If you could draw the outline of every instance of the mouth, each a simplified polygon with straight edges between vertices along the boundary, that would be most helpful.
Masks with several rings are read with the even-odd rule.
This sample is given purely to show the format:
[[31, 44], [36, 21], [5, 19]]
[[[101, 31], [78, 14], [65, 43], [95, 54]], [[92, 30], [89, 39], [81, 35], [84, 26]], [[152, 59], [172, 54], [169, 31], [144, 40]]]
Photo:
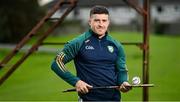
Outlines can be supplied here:
[[97, 28], [97, 30], [101, 31], [105, 29], [102, 28]]
[[98, 32], [103, 32], [103, 30], [102, 29], [98, 29]]

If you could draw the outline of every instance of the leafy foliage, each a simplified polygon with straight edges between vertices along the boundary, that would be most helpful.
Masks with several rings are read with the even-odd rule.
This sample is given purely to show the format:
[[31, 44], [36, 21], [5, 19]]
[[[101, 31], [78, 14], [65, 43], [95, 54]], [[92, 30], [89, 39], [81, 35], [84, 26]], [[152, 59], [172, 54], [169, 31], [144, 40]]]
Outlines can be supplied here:
[[28, 33], [37, 22], [42, 14], [43, 14], [43, 10], [39, 7], [37, 0], [1, 0], [0, 3], [0, 20], [0, 32], [1, 30], [0, 37], [0, 42], [5, 43], [14, 43], [19, 41], [24, 35]]

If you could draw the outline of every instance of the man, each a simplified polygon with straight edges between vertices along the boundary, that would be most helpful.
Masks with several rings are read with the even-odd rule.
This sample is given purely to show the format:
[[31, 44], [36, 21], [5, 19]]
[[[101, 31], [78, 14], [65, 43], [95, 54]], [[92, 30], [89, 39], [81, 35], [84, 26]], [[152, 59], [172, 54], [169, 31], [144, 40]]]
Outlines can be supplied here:
[[[76, 90], [83, 101], [120, 101], [121, 98], [120, 91], [125, 92], [129, 91], [131, 88], [129, 83], [128, 82], [128, 78], [126, 65], [125, 60], [125, 55], [121, 44], [113, 39], [108, 33], [107, 31], [110, 23], [109, 13], [106, 7], [102, 6], [96, 6], [91, 9], [90, 14], [89, 21], [90, 29], [76, 38], [66, 44], [65, 45], [65, 46], [57, 55], [51, 66], [53, 71], [64, 80], [73, 86], [75, 86]], [[77, 77], [72, 74], [66, 69], [64, 64], [65, 64], [72, 60], [74, 60], [75, 65], [77, 73]], [[92, 89], [93, 87], [104, 86], [116, 86], [114, 85], [118, 85], [120, 89]]]

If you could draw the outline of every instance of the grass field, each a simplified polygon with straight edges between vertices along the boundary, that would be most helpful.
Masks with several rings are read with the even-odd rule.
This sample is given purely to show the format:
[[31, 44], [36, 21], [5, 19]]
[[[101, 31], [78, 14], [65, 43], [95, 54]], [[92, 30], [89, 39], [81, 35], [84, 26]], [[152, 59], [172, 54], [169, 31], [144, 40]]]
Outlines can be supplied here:
[[[12, 101], [77, 101], [77, 93], [62, 93], [61, 91], [67, 88], [73, 87], [63, 81], [63, 80], [56, 76], [54, 72], [50, 70], [51, 60], [55, 57], [56, 53], [36, 52], [31, 56], [12, 74], [10, 78], [3, 83], [0, 87], [0, 101], [7, 101], [5, 100]], [[152, 101], [180, 101], [180, 96], [179, 98], [180, 90], [179, 72], [180, 64], [179, 65], [180, 58], [180, 46], [179, 48], [180, 41], [180, 37], [176, 37], [160, 36], [151, 35], [150, 40], [150, 83], [155, 84], [155, 87], [148, 89], [150, 90], [149, 95], [149, 99]], [[142, 51], [136, 46], [124, 46], [127, 57], [127, 63], [129, 71], [129, 75], [130, 81], [133, 76], [138, 76], [142, 77]], [[120, 41], [125, 42], [140, 42], [142, 39], [142, 35], [135, 33], [130, 34], [128, 33], [120, 34], [117, 32], [113, 32], [112, 36], [113, 36]], [[127, 93], [122, 93], [123, 101], [142, 101], [142, 88], [136, 88]], [[57, 41], [62, 42], [67, 41], [71, 39], [77, 35], [66, 35], [68, 36], [53, 37], [49, 37], [46, 41], [56, 42]], [[8, 50], [0, 49], [0, 60], [9, 52]], [[67, 64], [67, 68], [75, 74], [75, 71], [73, 66], [73, 62]], [[59, 49], [63, 46], [45, 46], [48, 48], [52, 49], [54, 48]], [[19, 53], [10, 63], [14, 62], [18, 58], [23, 54]], [[5, 67], [4, 69], [0, 70], [0, 76], [9, 68]]]

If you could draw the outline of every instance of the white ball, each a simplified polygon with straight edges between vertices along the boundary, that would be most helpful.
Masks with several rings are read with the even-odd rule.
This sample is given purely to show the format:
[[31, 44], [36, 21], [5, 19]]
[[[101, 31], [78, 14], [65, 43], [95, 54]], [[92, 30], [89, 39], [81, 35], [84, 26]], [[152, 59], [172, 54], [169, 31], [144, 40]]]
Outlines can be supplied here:
[[132, 78], [132, 84], [136, 85], [140, 84], [141, 81], [139, 77], [136, 76]]

